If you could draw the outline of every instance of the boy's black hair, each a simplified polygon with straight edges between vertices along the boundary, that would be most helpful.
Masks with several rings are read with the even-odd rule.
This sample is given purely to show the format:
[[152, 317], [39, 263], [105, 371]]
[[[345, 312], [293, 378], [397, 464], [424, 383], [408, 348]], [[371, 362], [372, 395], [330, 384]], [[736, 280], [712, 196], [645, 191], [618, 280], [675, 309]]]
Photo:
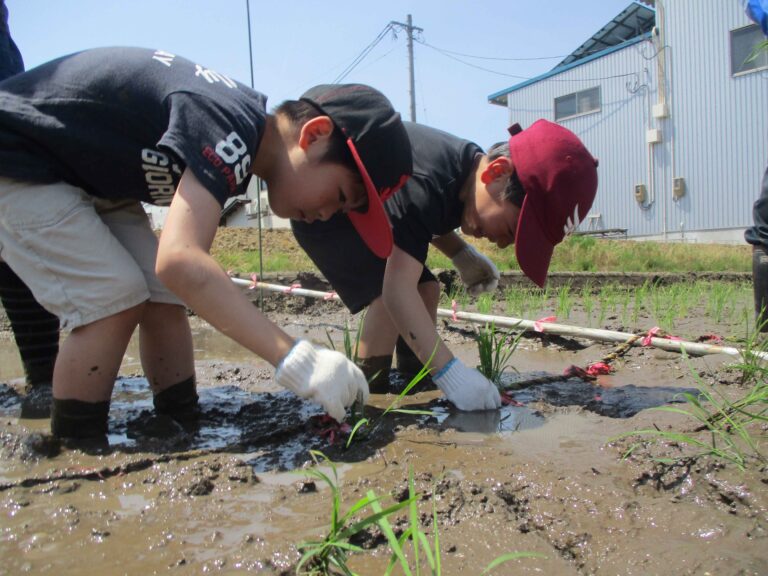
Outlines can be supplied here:
[[[517, 174], [516, 170], [514, 170], [503, 193], [503, 199], [509, 201], [520, 209], [526, 194]], [[491, 146], [487, 154], [489, 162], [501, 157], [510, 157], [509, 142], [498, 142]]]
[[[354, 174], [358, 174], [358, 169], [354, 159], [346, 143], [346, 138], [340, 129], [334, 125], [334, 130], [329, 141], [329, 146], [322, 160], [324, 162], [338, 164], [351, 170]], [[286, 100], [279, 105], [274, 111], [274, 113], [284, 115], [294, 126], [301, 126], [306, 122], [324, 114], [320, 110], [308, 102], [292, 100]]]

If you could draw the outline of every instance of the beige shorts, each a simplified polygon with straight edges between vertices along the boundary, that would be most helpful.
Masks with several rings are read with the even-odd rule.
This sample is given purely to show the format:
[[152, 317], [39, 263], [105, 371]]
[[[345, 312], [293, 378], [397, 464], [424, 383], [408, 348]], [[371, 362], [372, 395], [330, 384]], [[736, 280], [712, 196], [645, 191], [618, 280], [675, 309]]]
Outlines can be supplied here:
[[109, 201], [92, 197], [81, 189], [65, 183], [43, 184], [15, 181], [0, 177], [0, 256], [29, 287], [40, 304], [60, 319], [62, 328], [71, 329], [111, 316], [148, 300], [159, 303], [182, 304], [180, 300], [163, 286], [154, 272], [158, 240], [140, 203], [133, 200]]

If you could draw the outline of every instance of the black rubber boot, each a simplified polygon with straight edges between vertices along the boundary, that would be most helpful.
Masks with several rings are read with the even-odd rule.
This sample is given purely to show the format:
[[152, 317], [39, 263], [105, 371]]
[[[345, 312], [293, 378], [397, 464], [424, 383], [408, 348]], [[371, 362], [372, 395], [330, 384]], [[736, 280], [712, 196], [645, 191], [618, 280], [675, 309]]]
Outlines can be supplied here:
[[[404, 380], [408, 383], [420, 372], [424, 365], [413, 352], [403, 339], [399, 337], [396, 344], [396, 368]], [[415, 393], [421, 391], [437, 389], [429, 374], [421, 379], [411, 390], [410, 393]]]
[[357, 365], [363, 372], [369, 385], [369, 392], [377, 394], [384, 394], [389, 392], [390, 385], [389, 378], [393, 355], [384, 355], [358, 359]]
[[50, 417], [53, 399], [52, 390], [52, 386], [49, 382], [44, 384], [30, 385], [26, 386], [26, 394], [21, 401], [21, 410], [20, 417], [24, 419], [44, 419]]
[[106, 441], [106, 436], [108, 429], [108, 417], [110, 405], [109, 401], [92, 403], [71, 399], [58, 399], [54, 398], [52, 403], [51, 418], [51, 431], [54, 436], [61, 438], [88, 439], [102, 439]]
[[153, 400], [155, 411], [159, 414], [167, 415], [183, 425], [189, 425], [197, 423], [200, 415], [199, 402], [199, 398], [196, 389], [195, 375], [183, 381], [173, 385], [160, 392], [154, 396]]
[[768, 251], [763, 245], [753, 245], [753, 252], [752, 266], [753, 270], [753, 283], [755, 310], [755, 314], [757, 325], [761, 332], [768, 332]]
[[37, 302], [29, 289], [5, 262], [0, 262], [0, 299], [8, 317], [22, 361], [25, 373], [27, 396], [22, 399], [21, 418], [46, 418], [50, 416], [52, 396], [51, 386], [54, 366], [58, 352], [59, 330], [59, 320], [46, 310]]

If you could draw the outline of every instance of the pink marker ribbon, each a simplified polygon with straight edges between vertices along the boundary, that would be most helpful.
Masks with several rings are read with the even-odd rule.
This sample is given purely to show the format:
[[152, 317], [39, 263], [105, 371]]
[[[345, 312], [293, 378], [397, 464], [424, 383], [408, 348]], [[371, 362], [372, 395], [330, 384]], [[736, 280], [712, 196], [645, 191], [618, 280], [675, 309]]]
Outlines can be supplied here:
[[541, 333], [544, 332], [544, 323], [550, 323], [554, 322], [558, 319], [554, 316], [547, 316], [549, 317], [542, 318], [534, 322], [534, 330]]
[[660, 327], [657, 326], [650, 329], [642, 341], [643, 346], [652, 346], [652, 338], [656, 337], [666, 339], [673, 341], [682, 341], [682, 338], [670, 335], [663, 334]]
[[458, 321], [457, 314], [457, 302], [454, 298], [451, 303], [452, 316], [452, 320], [453, 322], [457, 322]]
[[612, 373], [613, 369], [610, 365], [604, 362], [597, 362], [587, 366], [586, 373], [591, 376], [606, 375]]
[[250, 286], [249, 285], [249, 290], [254, 290], [257, 286], [258, 280], [258, 276], [256, 273], [252, 273], [250, 276], [252, 282]]

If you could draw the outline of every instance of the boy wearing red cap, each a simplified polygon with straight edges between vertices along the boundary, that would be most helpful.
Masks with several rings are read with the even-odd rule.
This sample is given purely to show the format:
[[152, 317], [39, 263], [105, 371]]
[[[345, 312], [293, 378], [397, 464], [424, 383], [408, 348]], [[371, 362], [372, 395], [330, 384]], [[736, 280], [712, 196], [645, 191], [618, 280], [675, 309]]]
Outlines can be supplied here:
[[[103, 436], [107, 430], [110, 396], [126, 347], [136, 326], [140, 329], [142, 367], [153, 391], [156, 411], [181, 420], [195, 417], [197, 406], [191, 333], [183, 303], [225, 334], [277, 367], [276, 381], [301, 397], [316, 400], [337, 420], [343, 419], [346, 407], [369, 392], [362, 372], [341, 354], [292, 338], [264, 317], [209, 255], [224, 202], [244, 192], [253, 173], [268, 182], [270, 206], [280, 217], [325, 219], [335, 212], [357, 211], [354, 224], [374, 251], [385, 256], [391, 248], [391, 232], [378, 194], [390, 193], [402, 184], [412, 169], [410, 144], [399, 116], [381, 93], [364, 85], [319, 86], [267, 114], [265, 96], [210, 69], [170, 53], [137, 48], [103, 48], [72, 54], [15, 76], [0, 84], [0, 254], [46, 309], [58, 316], [64, 329], [70, 331], [59, 351], [53, 377], [52, 433], [62, 437]], [[140, 202], [171, 206], [158, 244]]]
[[[440, 286], [424, 265], [430, 241], [439, 236], [442, 249], [447, 242], [453, 245], [452, 255], [463, 277], [473, 275], [460, 270], [468, 261], [475, 270], [492, 270], [473, 254], [468, 259], [461, 240], [449, 234], [459, 226], [465, 234], [488, 239], [503, 248], [514, 243], [519, 266], [536, 284], [543, 287], [554, 247], [584, 219], [591, 207], [597, 188], [597, 162], [573, 133], [559, 125], [541, 119], [525, 130], [513, 125], [509, 143], [495, 146], [487, 156], [477, 145], [431, 128], [405, 122], [414, 155], [414, 172], [407, 184], [384, 203], [393, 227], [395, 247], [386, 261], [375, 258], [355, 240], [343, 215], [321, 223], [292, 222], [296, 237], [353, 313], [368, 305], [359, 351], [365, 373], [371, 375], [384, 370], [385, 376], [377, 380], [374, 391], [386, 391], [388, 371], [399, 335], [423, 364], [432, 356], [432, 380], [459, 410], [495, 409], [501, 404], [496, 387], [478, 372], [454, 357], [439, 337], [434, 326]], [[343, 257], [339, 257], [338, 246], [344, 246]], [[491, 273], [489, 287], [496, 287]], [[398, 347], [398, 355], [406, 351]]]

